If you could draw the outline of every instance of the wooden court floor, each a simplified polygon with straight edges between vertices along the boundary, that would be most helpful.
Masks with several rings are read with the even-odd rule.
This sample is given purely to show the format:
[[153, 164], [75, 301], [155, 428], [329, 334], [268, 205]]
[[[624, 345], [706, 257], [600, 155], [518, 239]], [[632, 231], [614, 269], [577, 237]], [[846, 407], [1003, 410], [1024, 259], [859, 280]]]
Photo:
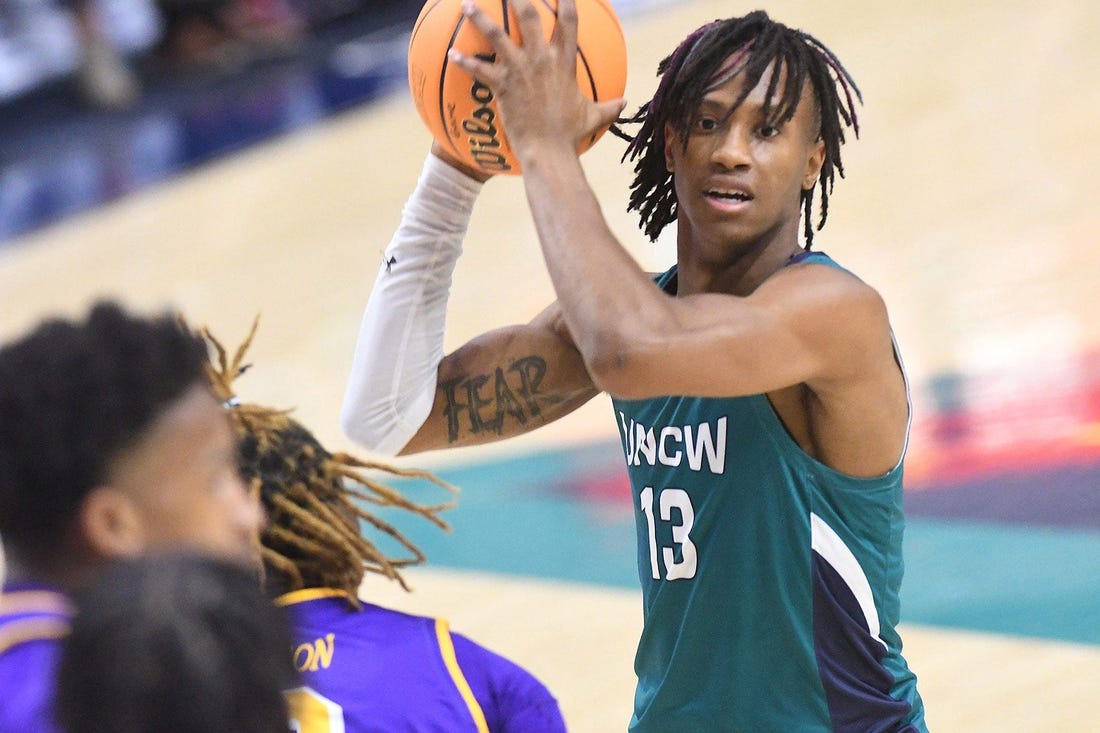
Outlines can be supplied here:
[[[1035, 363], [1100, 345], [1100, 209], [1092, 180], [1100, 162], [1100, 5], [1073, 0], [880, 3], [778, 0], [767, 7], [776, 18], [809, 29], [839, 54], [864, 91], [863, 136], [843, 151], [847, 178], [838, 182], [820, 245], [883, 292], [915, 382], [941, 370], [982, 370], [1006, 363]], [[262, 313], [262, 327], [251, 356], [257, 366], [241, 386], [247, 399], [291, 408], [332, 447], [350, 447], [337, 428], [337, 414], [361, 312], [383, 250], [429, 145], [408, 97], [400, 95], [197, 170], [102, 209], [59, 223], [0, 250], [0, 339], [10, 338], [49, 314], [81, 314], [96, 297], [117, 297], [139, 310], [175, 306], [231, 343], [244, 336], [255, 313]], [[412, 574], [412, 596], [374, 581], [364, 593], [382, 603], [449, 618], [453, 627], [534, 669], [557, 694], [573, 730], [594, 733], [626, 729], [633, 684], [632, 653], [640, 622], [640, 598], [632, 591], [425, 568]], [[969, 732], [1100, 731], [1093, 708], [1100, 688], [1100, 648], [923, 627], [905, 627], [908, 657], [919, 677], [933, 730]], [[491, 181], [478, 205], [452, 292], [448, 349], [489, 328], [529, 318], [552, 298], [517, 179]], [[677, 0], [671, 6], [626, 19], [632, 105], [649, 98], [657, 60], [685, 34], [706, 20], [749, 9], [710, 0]], [[665, 268], [674, 255], [667, 241], [646, 244], [624, 211], [629, 172], [617, 162], [622, 146], [610, 137], [585, 157], [586, 168], [614, 231], [648, 269]], [[606, 402], [598, 400], [557, 425], [509, 444], [416, 458], [403, 463], [433, 467], [614, 436]]]

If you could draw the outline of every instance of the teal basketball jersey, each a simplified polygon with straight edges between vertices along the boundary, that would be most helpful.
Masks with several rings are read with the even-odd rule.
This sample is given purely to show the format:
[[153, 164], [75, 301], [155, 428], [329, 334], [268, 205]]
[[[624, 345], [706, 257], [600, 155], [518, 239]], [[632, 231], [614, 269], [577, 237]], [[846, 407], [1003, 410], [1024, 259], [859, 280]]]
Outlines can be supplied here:
[[[644, 626], [634, 662], [638, 680], [631, 730], [640, 732], [699, 731], [716, 732], [926, 731], [923, 708], [896, 629], [902, 573], [902, 464], [879, 478], [857, 478], [838, 473], [807, 455], [788, 434], [764, 394], [733, 398], [669, 396], [640, 400], [613, 400], [633, 494], [638, 546], [638, 571], [643, 593]], [[675, 293], [675, 267], [657, 279], [662, 288]], [[834, 265], [825, 255], [815, 253], [797, 258]]]

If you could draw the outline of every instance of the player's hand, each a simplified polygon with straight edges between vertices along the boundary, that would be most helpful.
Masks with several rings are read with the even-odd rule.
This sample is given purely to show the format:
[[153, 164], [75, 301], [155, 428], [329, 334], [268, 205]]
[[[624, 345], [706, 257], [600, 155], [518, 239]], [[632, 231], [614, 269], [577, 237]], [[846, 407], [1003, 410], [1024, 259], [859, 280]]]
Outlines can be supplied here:
[[471, 166], [465, 163], [452, 154], [448, 149], [437, 142], [433, 141], [431, 149], [431, 153], [446, 163], [455, 168], [469, 177], [481, 182], [487, 181], [493, 174], [482, 170]]
[[463, 13], [487, 39], [497, 55], [493, 63], [450, 51], [451, 60], [493, 91], [509, 141], [521, 163], [535, 152], [567, 149], [574, 154], [581, 142], [614, 122], [624, 107], [624, 100], [618, 99], [595, 103], [584, 97], [576, 81], [577, 17], [574, 0], [558, 0], [556, 27], [548, 42], [544, 37], [540, 15], [530, 0], [507, 0], [516, 10], [523, 46], [517, 45], [503, 30], [470, 0], [463, 4]]

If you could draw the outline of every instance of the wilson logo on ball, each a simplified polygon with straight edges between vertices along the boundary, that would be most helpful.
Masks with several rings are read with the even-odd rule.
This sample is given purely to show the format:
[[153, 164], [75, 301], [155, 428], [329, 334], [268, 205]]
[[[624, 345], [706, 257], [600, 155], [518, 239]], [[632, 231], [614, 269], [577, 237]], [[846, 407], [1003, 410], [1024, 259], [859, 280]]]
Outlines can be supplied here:
[[[410, 89], [419, 115], [436, 141], [458, 158], [471, 166], [492, 174], [518, 174], [520, 169], [502, 126], [492, 90], [449, 61], [446, 53], [450, 49], [491, 62], [495, 60], [493, 49], [480, 33], [461, 13], [462, 0], [427, 0], [414, 26], [409, 47], [408, 64]], [[577, 37], [577, 80], [582, 93], [594, 102], [621, 97], [625, 91], [626, 73], [626, 48], [618, 18], [606, 0], [576, 0], [578, 22]], [[519, 43], [519, 31], [514, 12], [506, 0], [476, 0], [480, 8]], [[541, 14], [544, 36], [549, 39], [556, 22], [556, 0], [540, 0], [535, 4]], [[578, 153], [588, 149], [607, 130], [603, 130], [579, 144]]]
[[[469, 94], [473, 103], [478, 104], [469, 117], [462, 122], [462, 128], [468, 135], [468, 149], [471, 157], [482, 170], [506, 173], [512, 168], [503, 152], [498, 129], [495, 124], [496, 114], [493, 105], [494, 95], [488, 86], [474, 80]], [[494, 63], [495, 54], [477, 56], [483, 60]]]

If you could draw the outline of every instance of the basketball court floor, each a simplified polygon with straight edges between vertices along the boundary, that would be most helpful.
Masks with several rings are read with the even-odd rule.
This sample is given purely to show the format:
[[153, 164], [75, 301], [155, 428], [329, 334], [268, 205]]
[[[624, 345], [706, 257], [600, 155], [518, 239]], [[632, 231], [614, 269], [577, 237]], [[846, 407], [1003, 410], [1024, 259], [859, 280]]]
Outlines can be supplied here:
[[[766, 9], [779, 20], [806, 28], [836, 51], [863, 90], [862, 136], [843, 151], [847, 178], [836, 183], [828, 224], [815, 243], [883, 292], [913, 382], [916, 414], [907, 474], [907, 572], [902, 594], [906, 655], [919, 678], [932, 730], [968, 732], [1100, 731], [1094, 710], [1100, 682], [1100, 210], [1092, 180], [1100, 162], [1100, 6], [1068, 0], [894, 3], [774, 1]], [[104, 205], [0, 242], [0, 339], [7, 340], [50, 314], [80, 315], [97, 297], [114, 297], [141, 311], [175, 306], [231, 344], [243, 338], [257, 312], [263, 320], [251, 354], [254, 367], [239, 384], [243, 399], [291, 408], [333, 448], [356, 450], [338, 431], [337, 416], [361, 313], [384, 249], [430, 144], [407, 95], [399, 85], [374, 101], [172, 176]], [[495, 446], [410, 457], [400, 465], [432, 468], [463, 489], [448, 535], [401, 517], [401, 527], [429, 553], [430, 566], [409, 572], [412, 595], [375, 578], [364, 584], [366, 599], [448, 619], [456, 629], [533, 669], [558, 696], [572, 730], [584, 733], [625, 730], [633, 690], [632, 655], [640, 623], [631, 509], [609, 402], [600, 399], [539, 433]], [[498, 179], [484, 188], [455, 278], [448, 327], [448, 349], [489, 328], [528, 319], [552, 299], [518, 179]], [[633, 107], [652, 94], [656, 64], [685, 34], [707, 20], [751, 9], [710, 0], [622, 5], [630, 59], [627, 97]], [[608, 135], [583, 161], [613, 229], [647, 269], [665, 269], [675, 256], [668, 238], [648, 244], [624, 211], [630, 171], [618, 163], [623, 145]], [[299, 112], [309, 103], [309, 84], [300, 80], [264, 103]], [[428, 486], [401, 484], [418, 497], [436, 496]], [[153, 140], [161, 127], [146, 124], [141, 132]]]

